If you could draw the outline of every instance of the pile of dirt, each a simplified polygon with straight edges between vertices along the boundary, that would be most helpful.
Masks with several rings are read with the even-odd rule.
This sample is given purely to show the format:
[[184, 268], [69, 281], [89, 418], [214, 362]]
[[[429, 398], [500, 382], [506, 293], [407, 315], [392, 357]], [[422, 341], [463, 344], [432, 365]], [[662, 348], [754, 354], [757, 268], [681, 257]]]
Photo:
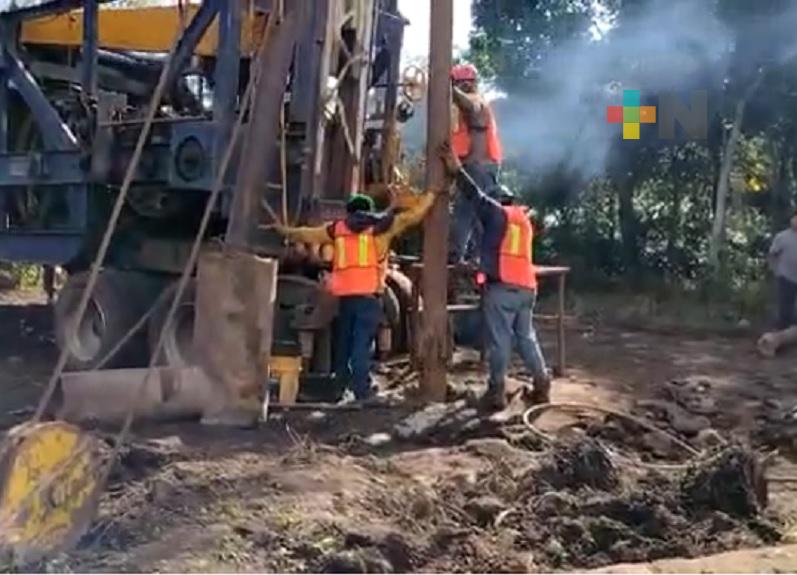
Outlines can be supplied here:
[[[615, 563], [650, 561], [670, 557], [695, 557], [745, 546], [754, 547], [779, 540], [780, 528], [775, 520], [764, 515], [766, 493], [755, 456], [743, 447], [731, 446], [697, 461], [684, 472], [666, 474], [655, 471], [634, 473], [615, 464], [606, 450], [592, 438], [554, 448], [540, 463], [523, 472], [499, 464], [473, 480], [442, 483], [430, 491], [400, 493], [392, 506], [380, 501], [381, 519], [399, 520], [401, 548], [408, 550], [401, 564], [417, 571], [450, 571], [513, 572], [537, 569], [573, 569], [601, 567]], [[359, 563], [375, 570], [374, 554], [392, 563], [382, 551], [385, 543], [371, 540], [364, 548], [371, 560]], [[362, 548], [348, 541], [347, 554]]]
[[[544, 451], [528, 452], [499, 439], [476, 440], [458, 450], [431, 449], [449, 464], [422, 474], [396, 457], [354, 456], [332, 448], [309, 447], [301, 442], [285, 456], [273, 458], [249, 451], [231, 453], [192, 451], [174, 439], [134, 444], [127, 450], [103, 500], [101, 518], [64, 568], [83, 571], [216, 570], [353, 573], [380, 572], [529, 572], [538, 570], [595, 568], [615, 563], [648, 561], [671, 557], [690, 557], [774, 542], [780, 537], [780, 526], [765, 515], [766, 487], [755, 455], [739, 445], [721, 449], [679, 472], [660, 472], [622, 466], [598, 440], [586, 436]], [[420, 459], [433, 468], [432, 459]]]

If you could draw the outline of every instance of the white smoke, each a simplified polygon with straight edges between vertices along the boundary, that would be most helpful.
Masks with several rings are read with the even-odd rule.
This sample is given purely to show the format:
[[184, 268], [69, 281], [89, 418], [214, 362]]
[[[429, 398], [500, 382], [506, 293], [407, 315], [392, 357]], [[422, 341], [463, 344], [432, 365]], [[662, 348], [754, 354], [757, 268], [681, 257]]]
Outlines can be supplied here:
[[622, 126], [606, 123], [607, 105], [622, 105], [622, 89], [640, 89], [644, 98], [654, 97], [657, 92], [704, 90], [723, 76], [731, 44], [730, 34], [703, 2], [683, 1], [677, 2], [657, 2], [641, 16], [608, 31], [599, 40], [592, 37], [575, 40], [557, 48], [548, 56], [526, 94], [514, 93], [493, 103], [507, 158], [514, 161], [526, 172], [540, 172], [555, 168], [575, 171], [586, 177], [602, 173], [611, 147], [621, 135]]

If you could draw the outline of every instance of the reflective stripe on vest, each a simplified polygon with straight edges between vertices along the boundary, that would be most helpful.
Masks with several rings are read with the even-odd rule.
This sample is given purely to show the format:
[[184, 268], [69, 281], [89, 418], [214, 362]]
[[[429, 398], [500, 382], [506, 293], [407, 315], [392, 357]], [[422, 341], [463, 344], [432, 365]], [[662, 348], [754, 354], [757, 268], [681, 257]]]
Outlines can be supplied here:
[[537, 284], [533, 264], [532, 252], [533, 228], [525, 209], [519, 206], [507, 206], [503, 207], [507, 218], [507, 226], [499, 250], [499, 278], [501, 282], [535, 290]]
[[[471, 140], [470, 129], [464, 115], [457, 110], [455, 126], [456, 127], [451, 136], [451, 146], [454, 153], [458, 158], [465, 158], [470, 154], [471, 146]], [[485, 109], [488, 116], [486, 132], [487, 142], [487, 152], [489, 160], [499, 165], [502, 160], [502, 149], [498, 135], [497, 126], [494, 116], [490, 107], [486, 104]]]
[[329, 289], [336, 296], [363, 295], [371, 295], [379, 292], [380, 278], [380, 265], [378, 261], [373, 231], [369, 228], [359, 233], [353, 233], [343, 221], [338, 221], [333, 228], [334, 242], [333, 268], [329, 283]]

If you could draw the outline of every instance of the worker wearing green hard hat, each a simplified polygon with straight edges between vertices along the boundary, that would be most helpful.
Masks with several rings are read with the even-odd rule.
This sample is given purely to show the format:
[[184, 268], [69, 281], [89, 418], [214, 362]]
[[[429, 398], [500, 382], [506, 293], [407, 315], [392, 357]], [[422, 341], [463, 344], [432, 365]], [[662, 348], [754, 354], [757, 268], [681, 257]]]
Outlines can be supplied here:
[[317, 227], [277, 228], [288, 240], [313, 244], [332, 243], [334, 248], [332, 271], [327, 286], [330, 292], [339, 298], [335, 337], [335, 375], [341, 385], [350, 388], [357, 400], [368, 400], [373, 394], [370, 373], [372, 344], [377, 334], [382, 315], [382, 295], [384, 291], [388, 256], [392, 240], [422, 220], [434, 201], [437, 191], [428, 191], [419, 195], [411, 208], [396, 214], [393, 209], [376, 211], [374, 200], [368, 195], [357, 193], [350, 196], [346, 203], [346, 217]]

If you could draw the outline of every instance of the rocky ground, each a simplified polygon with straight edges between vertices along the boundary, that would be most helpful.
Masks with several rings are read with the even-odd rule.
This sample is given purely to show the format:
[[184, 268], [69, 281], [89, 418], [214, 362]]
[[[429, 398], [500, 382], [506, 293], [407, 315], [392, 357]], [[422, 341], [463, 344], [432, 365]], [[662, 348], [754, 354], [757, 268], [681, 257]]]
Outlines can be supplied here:
[[[693, 558], [741, 549], [733, 564], [752, 570], [773, 570], [772, 553], [755, 549], [783, 543], [797, 512], [792, 482], [764, 480], [797, 475], [791, 459], [795, 454], [797, 387], [792, 353], [767, 362], [755, 356], [754, 339], [666, 335], [581, 324], [568, 333], [570, 370], [554, 389], [553, 401], [591, 403], [626, 412], [669, 433], [668, 437], [626, 419], [591, 413], [548, 412], [534, 422], [542, 433], [531, 432], [519, 420], [520, 407], [499, 422], [482, 419], [469, 404], [483, 379], [473, 354], [459, 353], [451, 372], [451, 404], [419, 411], [408, 406], [348, 412], [296, 412], [278, 414], [258, 430], [231, 432], [192, 423], [139, 426], [104, 495], [98, 519], [79, 550], [39, 567], [52, 571], [276, 571], [303, 572], [496, 571], [579, 570], [645, 561], [634, 569], [668, 569], [655, 561]], [[36, 298], [17, 297], [0, 306], [0, 387], [3, 391], [0, 425], [5, 428], [24, 420], [54, 361], [48, 310]], [[399, 361], [381, 369], [380, 384], [394, 394], [414, 383], [406, 365]], [[719, 571], [729, 561], [722, 554], [716, 565], [679, 563], [678, 570]], [[796, 570], [795, 556], [785, 546], [776, 568]], [[702, 453], [692, 458], [675, 440], [687, 442]]]

